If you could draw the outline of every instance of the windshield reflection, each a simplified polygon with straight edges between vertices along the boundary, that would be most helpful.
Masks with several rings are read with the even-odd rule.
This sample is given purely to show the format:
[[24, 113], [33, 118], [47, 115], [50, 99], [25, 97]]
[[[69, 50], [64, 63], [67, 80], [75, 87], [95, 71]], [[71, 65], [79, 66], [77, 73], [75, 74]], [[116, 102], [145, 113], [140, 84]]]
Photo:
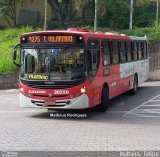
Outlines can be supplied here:
[[48, 76], [48, 80], [72, 80], [81, 79], [85, 77], [85, 64], [84, 49], [82, 48], [70, 48], [64, 47], [64, 48], [44, 49], [24, 49], [23, 52], [21, 59], [21, 63], [23, 63], [22, 67], [21, 68], [21, 77], [29, 76], [31, 76], [27, 74], [32, 74], [36, 75], [36, 77], [32, 76], [33, 77], [28, 77], [25, 79], [30, 79], [45, 78], [43, 77], [39, 77], [39, 75], [42, 76]]

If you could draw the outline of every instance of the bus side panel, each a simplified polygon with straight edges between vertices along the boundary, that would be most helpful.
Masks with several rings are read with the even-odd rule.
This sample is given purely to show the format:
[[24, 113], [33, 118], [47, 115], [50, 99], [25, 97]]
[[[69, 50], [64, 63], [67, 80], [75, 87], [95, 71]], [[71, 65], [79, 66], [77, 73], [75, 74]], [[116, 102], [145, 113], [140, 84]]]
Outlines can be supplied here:
[[130, 63], [125, 63], [120, 65], [120, 77], [122, 82], [121, 93], [123, 93], [127, 91], [132, 87], [134, 75], [134, 66], [133, 62], [128, 62]]
[[148, 59], [144, 59], [146, 60], [141, 60], [134, 62], [134, 73], [137, 73], [138, 75], [138, 83], [139, 85], [148, 79], [149, 73], [149, 63]]
[[111, 73], [110, 74], [112, 78], [111, 87], [111, 98], [112, 98], [120, 94], [121, 81], [120, 78], [120, 66], [118, 63], [117, 65], [113, 65], [111, 68]]

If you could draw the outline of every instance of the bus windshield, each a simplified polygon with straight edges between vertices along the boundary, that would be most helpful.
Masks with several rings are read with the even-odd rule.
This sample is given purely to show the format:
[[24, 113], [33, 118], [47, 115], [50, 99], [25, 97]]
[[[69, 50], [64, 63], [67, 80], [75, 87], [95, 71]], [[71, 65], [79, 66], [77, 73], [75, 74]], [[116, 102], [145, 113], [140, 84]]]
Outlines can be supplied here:
[[85, 76], [85, 65], [84, 48], [72, 47], [65, 47], [61, 48], [43, 49], [22, 49], [21, 54], [21, 77], [24, 78], [34, 80], [51, 80], [49, 81], [56, 80], [70, 80], [83, 79]]

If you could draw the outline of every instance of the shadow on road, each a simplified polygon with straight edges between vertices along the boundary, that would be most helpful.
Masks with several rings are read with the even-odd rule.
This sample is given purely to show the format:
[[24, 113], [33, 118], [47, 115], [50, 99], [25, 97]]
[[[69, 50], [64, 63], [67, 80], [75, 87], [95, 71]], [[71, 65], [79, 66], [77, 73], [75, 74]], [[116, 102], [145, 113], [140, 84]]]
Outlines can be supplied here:
[[144, 125], [144, 122], [148, 124], [149, 125], [155, 125], [155, 121], [158, 125], [160, 121], [160, 118], [154, 118], [134, 117], [123, 117], [124, 113], [129, 111], [147, 101], [155, 96], [160, 94], [160, 90], [159, 87], [140, 87], [137, 95], [133, 96], [128, 93], [130, 92], [128, 92], [117, 97], [111, 100], [110, 105], [108, 111], [107, 111], [103, 113], [96, 112], [92, 107], [92, 109], [78, 110], [68, 110], [48, 112], [34, 113], [29, 117], [31, 118], [44, 119], [50, 120], [67, 121], [87, 122], [102, 123], [106, 123], [110, 122], [115, 123], [124, 123], [137, 124]]

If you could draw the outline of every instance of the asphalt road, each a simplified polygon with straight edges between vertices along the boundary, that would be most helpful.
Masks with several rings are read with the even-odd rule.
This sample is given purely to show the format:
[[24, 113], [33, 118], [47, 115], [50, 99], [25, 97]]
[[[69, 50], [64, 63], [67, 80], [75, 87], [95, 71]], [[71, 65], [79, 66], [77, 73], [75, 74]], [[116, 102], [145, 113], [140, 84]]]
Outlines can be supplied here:
[[[108, 111], [104, 113], [97, 113], [94, 109], [86, 110], [78, 110], [62, 112], [63, 113], [55, 112], [54, 114], [50, 114], [45, 110], [19, 108], [19, 91], [14, 89], [10, 90], [0, 90], [0, 150], [3, 151], [71, 151], [94, 151], [133, 150], [144, 150], [149, 151], [156, 150], [160, 150], [160, 82], [146, 82], [140, 87], [137, 95], [133, 96], [127, 93], [124, 94], [112, 100]], [[77, 115], [82, 116], [78, 118]]]

